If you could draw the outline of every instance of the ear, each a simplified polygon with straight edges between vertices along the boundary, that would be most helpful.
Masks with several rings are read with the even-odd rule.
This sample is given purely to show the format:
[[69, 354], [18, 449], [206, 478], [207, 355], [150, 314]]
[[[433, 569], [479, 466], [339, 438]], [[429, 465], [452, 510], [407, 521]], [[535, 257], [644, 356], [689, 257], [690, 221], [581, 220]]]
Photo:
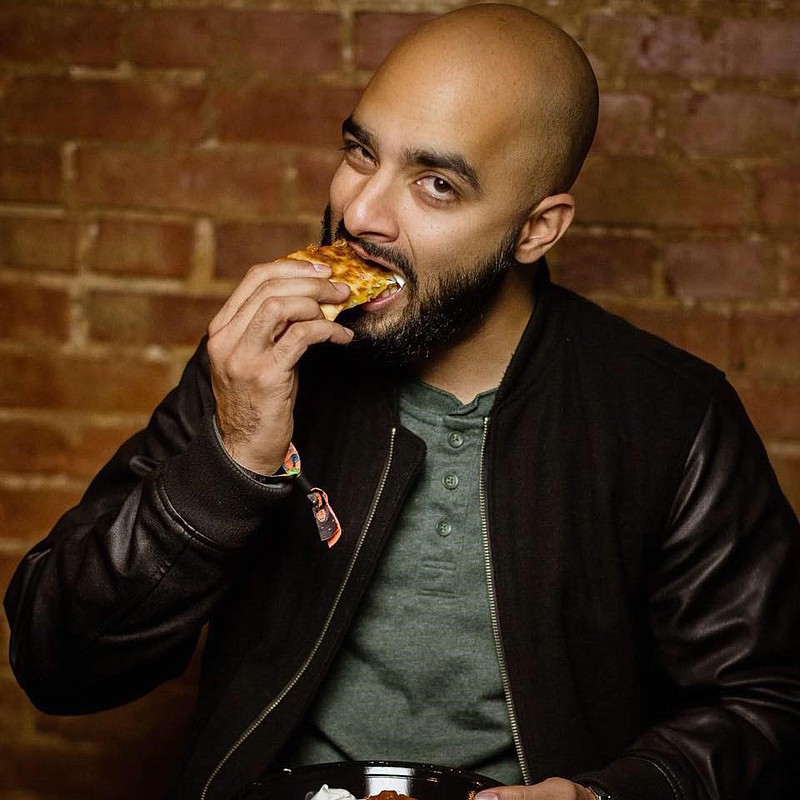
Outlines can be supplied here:
[[524, 223], [517, 238], [515, 249], [515, 258], [521, 263], [533, 263], [546, 253], [564, 234], [573, 220], [575, 211], [575, 202], [573, 196], [565, 193], [546, 197], [531, 211]]

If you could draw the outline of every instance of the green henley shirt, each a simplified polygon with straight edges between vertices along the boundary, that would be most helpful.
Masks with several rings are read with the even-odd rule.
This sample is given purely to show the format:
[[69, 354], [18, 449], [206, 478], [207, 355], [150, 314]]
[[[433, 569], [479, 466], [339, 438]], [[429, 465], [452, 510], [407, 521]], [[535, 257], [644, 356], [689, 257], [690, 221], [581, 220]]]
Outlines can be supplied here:
[[466, 405], [450, 394], [420, 383], [409, 383], [400, 397], [400, 422], [427, 443], [426, 467], [409, 497], [349, 633], [301, 731], [291, 741], [281, 761], [288, 766], [346, 760], [385, 759], [426, 762], [472, 770], [509, 784], [522, 782], [511, 734], [491, 625], [479, 507], [480, 452], [484, 421], [494, 400], [495, 391], [483, 393]]

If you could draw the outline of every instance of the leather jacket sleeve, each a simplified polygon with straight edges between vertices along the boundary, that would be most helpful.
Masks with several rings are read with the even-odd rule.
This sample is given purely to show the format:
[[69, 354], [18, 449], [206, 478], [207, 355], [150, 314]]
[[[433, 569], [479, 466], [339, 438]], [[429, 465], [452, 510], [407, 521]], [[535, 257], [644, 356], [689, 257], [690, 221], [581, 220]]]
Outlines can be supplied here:
[[649, 613], [655, 659], [665, 691], [656, 701], [660, 722], [644, 732], [621, 759], [582, 779], [594, 781], [618, 800], [642, 800], [646, 797], [673, 797], [677, 800], [777, 800], [796, 791], [800, 750], [800, 532], [796, 517], [781, 492], [760, 441], [730, 385], [724, 382], [710, 405], [692, 447], [672, 510], [668, 532], [654, 556]]
[[244, 543], [264, 519], [272, 504], [286, 489], [260, 484], [240, 471], [227, 456], [213, 430], [213, 401], [204, 342], [186, 367], [180, 383], [156, 409], [146, 429], [129, 439], [94, 479], [80, 503], [64, 515], [50, 534], [24, 557], [9, 586], [4, 603], [11, 627], [10, 662], [19, 682], [39, 708], [49, 713], [76, 714], [112, 707], [140, 696], [162, 681], [182, 673], [191, 656], [201, 630], [222, 594], [235, 576]]

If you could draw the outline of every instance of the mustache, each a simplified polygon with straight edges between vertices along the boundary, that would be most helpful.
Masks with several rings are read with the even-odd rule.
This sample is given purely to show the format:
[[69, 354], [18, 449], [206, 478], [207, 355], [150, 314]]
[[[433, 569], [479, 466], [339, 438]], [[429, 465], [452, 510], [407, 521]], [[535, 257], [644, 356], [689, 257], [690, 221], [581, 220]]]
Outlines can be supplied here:
[[357, 244], [364, 253], [371, 258], [380, 259], [393, 267], [405, 277], [407, 282], [416, 285], [417, 281], [417, 276], [410, 260], [402, 251], [397, 248], [379, 245], [351, 234], [346, 228], [341, 219], [336, 227], [334, 239], [342, 238], [352, 244]]

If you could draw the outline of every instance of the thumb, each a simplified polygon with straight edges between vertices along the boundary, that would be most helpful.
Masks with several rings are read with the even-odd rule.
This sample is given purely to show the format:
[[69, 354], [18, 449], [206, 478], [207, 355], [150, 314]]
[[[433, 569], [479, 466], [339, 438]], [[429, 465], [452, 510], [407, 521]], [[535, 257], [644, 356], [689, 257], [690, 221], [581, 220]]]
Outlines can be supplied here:
[[503, 786], [484, 790], [475, 795], [474, 800], [580, 800], [595, 796], [589, 789], [562, 778], [552, 777], [534, 785], [522, 786]]
[[520, 786], [506, 786], [502, 787], [498, 787], [482, 791], [475, 795], [474, 800], [525, 800], [526, 787]]

